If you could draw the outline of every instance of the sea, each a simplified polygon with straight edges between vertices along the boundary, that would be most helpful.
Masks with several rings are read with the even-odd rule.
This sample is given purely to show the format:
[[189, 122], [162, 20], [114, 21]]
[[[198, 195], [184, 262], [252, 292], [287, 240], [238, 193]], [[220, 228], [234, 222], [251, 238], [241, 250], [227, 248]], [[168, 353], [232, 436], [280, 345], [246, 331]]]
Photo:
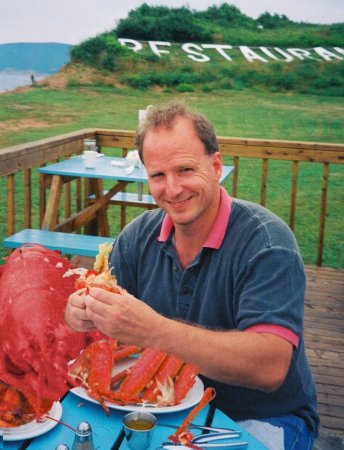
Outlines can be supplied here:
[[11, 91], [19, 87], [23, 87], [28, 86], [32, 84], [32, 80], [31, 76], [33, 75], [35, 81], [39, 81], [52, 74], [47, 74], [34, 72], [30, 71], [12, 70], [6, 69], [8, 70], [0, 70], [0, 93]]

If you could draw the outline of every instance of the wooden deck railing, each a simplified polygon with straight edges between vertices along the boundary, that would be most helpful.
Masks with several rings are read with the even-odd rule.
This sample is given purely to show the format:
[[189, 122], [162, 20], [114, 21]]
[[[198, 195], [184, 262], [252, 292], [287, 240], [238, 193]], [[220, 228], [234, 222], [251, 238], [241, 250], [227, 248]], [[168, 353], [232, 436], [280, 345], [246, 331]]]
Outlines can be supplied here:
[[[0, 191], [2, 199], [7, 199], [7, 227], [0, 233], [9, 235], [18, 230], [17, 222], [21, 224], [19, 228], [32, 226], [33, 215], [41, 223], [45, 206], [45, 200], [44, 177], [37, 178], [37, 167], [56, 160], [81, 152], [83, 147], [83, 139], [92, 137], [96, 139], [99, 147], [111, 147], [119, 149], [124, 153], [129, 149], [134, 148], [134, 132], [119, 130], [86, 129], [63, 135], [47, 139], [11, 147], [0, 150]], [[231, 187], [227, 188], [233, 196], [238, 196], [240, 185], [240, 175], [247, 159], [262, 161], [261, 172], [256, 178], [260, 178], [259, 201], [262, 205], [266, 205], [267, 196], [269, 167], [272, 161], [288, 161], [291, 166], [289, 177], [291, 181], [289, 208], [289, 225], [294, 230], [296, 222], [296, 209], [299, 190], [300, 168], [300, 163], [316, 163], [322, 166], [321, 186], [318, 186], [319, 194], [319, 205], [317, 247], [315, 264], [321, 267], [323, 260], [323, 253], [325, 238], [325, 223], [327, 207], [327, 199], [330, 171], [330, 164], [344, 164], [344, 145], [336, 144], [284, 141], [233, 138], [219, 136], [218, 139], [222, 155], [231, 157], [235, 168]], [[87, 194], [87, 186], [83, 188], [79, 179], [72, 196], [69, 185], [65, 190], [65, 215], [69, 214], [72, 200], [75, 208], [80, 209], [83, 199]], [[39, 205], [33, 203], [33, 193], [38, 191], [34, 183], [39, 179]], [[22, 183], [22, 198], [19, 198], [19, 188], [16, 193], [16, 186], [18, 182]], [[15, 207], [22, 204], [22, 209]]]

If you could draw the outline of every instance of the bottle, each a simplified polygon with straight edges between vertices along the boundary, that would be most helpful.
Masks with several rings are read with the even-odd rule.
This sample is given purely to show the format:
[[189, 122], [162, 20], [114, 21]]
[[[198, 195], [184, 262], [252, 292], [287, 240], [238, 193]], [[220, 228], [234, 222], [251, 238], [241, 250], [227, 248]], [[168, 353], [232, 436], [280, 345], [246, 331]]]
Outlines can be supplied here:
[[78, 426], [76, 430], [75, 436], [72, 448], [72, 450], [94, 450], [94, 447], [92, 433], [92, 429], [89, 423], [84, 421], [78, 425]]

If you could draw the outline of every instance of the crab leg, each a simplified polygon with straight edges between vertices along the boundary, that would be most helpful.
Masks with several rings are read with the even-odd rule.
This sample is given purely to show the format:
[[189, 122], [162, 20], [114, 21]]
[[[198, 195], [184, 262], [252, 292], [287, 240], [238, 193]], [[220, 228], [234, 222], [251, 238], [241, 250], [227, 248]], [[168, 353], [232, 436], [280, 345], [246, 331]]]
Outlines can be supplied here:
[[186, 435], [188, 441], [191, 436], [187, 429], [190, 424], [199, 412], [202, 409], [212, 400], [213, 400], [216, 394], [214, 388], [207, 388], [204, 393], [199, 403], [189, 413], [184, 420], [181, 425], [169, 438], [172, 441], [178, 443], [184, 443], [182, 440], [183, 435]]
[[110, 390], [110, 386], [114, 356], [114, 352], [117, 346], [117, 341], [99, 340], [101, 341], [96, 341], [89, 345], [71, 365], [69, 368], [69, 375], [82, 381], [82, 383], [88, 387], [88, 394], [92, 397], [99, 401], [106, 413], [110, 413], [108, 407], [105, 405], [104, 400]]
[[112, 373], [113, 361], [113, 348], [106, 341], [106, 344], [100, 343], [99, 347], [92, 356], [92, 362], [90, 367], [88, 381], [89, 389], [88, 394], [97, 400], [98, 400], [105, 411], [109, 415], [109, 410], [104, 401], [104, 398], [110, 389], [110, 382]]
[[183, 400], [190, 389], [193, 385], [196, 377], [199, 371], [197, 367], [188, 363], [185, 363], [176, 378], [174, 386], [175, 390], [175, 403], [178, 404]]
[[154, 403], [158, 401], [158, 405], [175, 405], [175, 396], [174, 389], [173, 380], [182, 366], [183, 364], [182, 360], [173, 355], [167, 355], [166, 359], [162, 363], [154, 379], [144, 392], [143, 399], [142, 397], [143, 402], [149, 402]]
[[134, 345], [121, 345], [115, 350], [114, 355], [114, 361], [120, 360], [137, 353], [141, 352], [142, 348], [139, 347]]
[[166, 353], [152, 349], [146, 348], [142, 353], [136, 364], [130, 368], [130, 372], [121, 384], [118, 390], [113, 392], [111, 396], [113, 399], [125, 402], [129, 402], [138, 401], [138, 394], [144, 389], [155, 374], [166, 357]]

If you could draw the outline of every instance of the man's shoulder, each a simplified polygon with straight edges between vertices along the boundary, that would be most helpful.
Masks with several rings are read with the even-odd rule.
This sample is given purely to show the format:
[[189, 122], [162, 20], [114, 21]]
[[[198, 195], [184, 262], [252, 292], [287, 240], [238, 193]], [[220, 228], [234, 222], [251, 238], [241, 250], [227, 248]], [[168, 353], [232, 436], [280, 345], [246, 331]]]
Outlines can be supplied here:
[[232, 211], [230, 221], [233, 230], [239, 230], [241, 237], [245, 236], [249, 241], [254, 235], [256, 239], [260, 239], [267, 244], [268, 247], [272, 247], [281, 245], [285, 245], [290, 248], [295, 248], [295, 237], [291, 229], [283, 219], [270, 210], [258, 204], [244, 200], [238, 199], [233, 199]]
[[233, 199], [232, 212], [233, 216], [246, 217], [246, 219], [257, 224], [277, 224], [283, 226], [288, 227], [281, 217], [280, 217], [272, 211], [263, 206], [256, 203], [245, 200], [239, 199]]

